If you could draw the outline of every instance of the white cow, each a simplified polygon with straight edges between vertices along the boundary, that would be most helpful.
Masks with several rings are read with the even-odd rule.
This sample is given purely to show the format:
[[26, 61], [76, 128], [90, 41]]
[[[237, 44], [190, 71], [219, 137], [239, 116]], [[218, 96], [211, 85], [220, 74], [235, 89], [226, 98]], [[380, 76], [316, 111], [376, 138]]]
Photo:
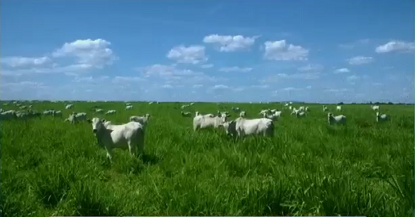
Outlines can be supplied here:
[[83, 112], [81, 113], [77, 113], [73, 112], [72, 115], [71, 113], [67, 119], [65, 119], [65, 122], [69, 121], [69, 122], [73, 124], [81, 121], [86, 121], [87, 119], [87, 114]]
[[65, 109], [69, 109], [73, 108], [73, 104], [69, 104], [65, 106]]
[[182, 105], [181, 108], [182, 109], [188, 108], [190, 105]]
[[267, 118], [250, 119], [246, 119], [242, 117], [240, 117], [235, 120], [229, 122], [225, 122], [223, 125], [227, 134], [235, 135], [236, 133], [239, 137], [243, 137], [246, 135], [255, 135], [253, 134], [266, 136], [273, 137], [274, 133], [274, 126], [273, 121]]
[[294, 108], [292, 108], [291, 116], [292, 115], [297, 115], [301, 110]]
[[268, 115], [265, 117], [274, 121], [278, 120], [280, 117], [282, 112], [280, 111], [276, 111], [274, 112], [270, 115]]
[[235, 112], [240, 112], [240, 108], [238, 107], [232, 107], [232, 110]]
[[210, 127], [217, 128], [223, 124], [226, 120], [227, 116], [225, 115], [217, 116], [203, 115], [199, 115], [201, 114], [197, 115], [193, 118], [193, 127], [194, 131], [198, 130], [199, 129], [209, 128]]
[[109, 110], [104, 114], [108, 114], [106, 115], [111, 114], [115, 114], [116, 112], [116, 110]]
[[373, 105], [375, 106], [371, 106], [372, 110], [377, 111], [379, 111], [379, 106], [377, 105]]
[[241, 111], [239, 115], [239, 117], [246, 117], [246, 112], [245, 111]]
[[296, 117], [299, 118], [307, 116], [305, 115], [307, 114], [303, 111], [299, 111], [296, 113]]
[[390, 120], [390, 116], [386, 114], [381, 114], [378, 112], [376, 112], [376, 122], [385, 122]]
[[102, 109], [95, 109], [95, 113], [103, 113], [105, 111]]
[[87, 121], [92, 124], [93, 133], [94, 133], [98, 141], [98, 143], [101, 147], [105, 147], [107, 154], [108, 159], [112, 162], [113, 155], [112, 151], [114, 148], [129, 149], [129, 151], [132, 156], [136, 155], [136, 147], [139, 151], [139, 154], [144, 155], [144, 129], [143, 125], [137, 122], [130, 122], [125, 124], [117, 125], [111, 125], [111, 129], [107, 129], [103, 121], [96, 117], [91, 120]]
[[345, 115], [341, 115], [335, 116], [331, 113], [328, 113], [328, 122], [331, 126], [334, 122], [334, 124], [346, 124], [346, 117]]
[[327, 106], [323, 105], [323, 112], [329, 111], [328, 110]]
[[10, 111], [7, 111], [0, 113], [0, 120], [10, 120], [16, 118], [16, 112], [12, 110], [8, 110]]
[[150, 117], [150, 114], [147, 114], [143, 116], [132, 116], [128, 119], [131, 121], [137, 122], [143, 125], [144, 129], [147, 125]]
[[188, 117], [191, 116], [191, 112], [185, 112], [181, 111], [181, 115], [184, 117]]
[[127, 105], [126, 108], [126, 110], [130, 110], [134, 107], [131, 105]]
[[200, 113], [197, 111], [195, 113], [195, 117], [198, 116], [214, 117], [216, 116], [212, 114], [206, 114], [204, 115]]
[[339, 104], [337, 107], [336, 105], [336, 110], [339, 111], [343, 110], [342, 109], [342, 108]]
[[59, 109], [58, 111], [54, 111], [53, 114], [54, 117], [62, 117], [62, 113]]

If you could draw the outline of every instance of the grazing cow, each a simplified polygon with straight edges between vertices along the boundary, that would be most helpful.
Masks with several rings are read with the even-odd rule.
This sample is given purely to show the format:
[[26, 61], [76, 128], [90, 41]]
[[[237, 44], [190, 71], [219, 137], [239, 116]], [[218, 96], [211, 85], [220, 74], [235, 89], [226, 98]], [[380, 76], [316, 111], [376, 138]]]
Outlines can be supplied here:
[[97, 139], [99, 146], [106, 148], [108, 159], [112, 162], [113, 155], [112, 151], [114, 148], [129, 149], [129, 151], [132, 156], [136, 155], [136, 149], [138, 146], [139, 154], [144, 155], [144, 129], [143, 125], [137, 122], [129, 122], [125, 124], [117, 125], [111, 125], [111, 129], [106, 128], [104, 122], [96, 117], [91, 120], [87, 121], [92, 124], [93, 133], [94, 133]]
[[323, 112], [329, 111], [328, 110], [327, 106], [323, 105]]
[[378, 112], [376, 112], [376, 122], [385, 122], [390, 120], [390, 116], [386, 114], [381, 114]]
[[297, 115], [301, 110], [294, 108], [292, 108], [291, 116], [292, 115]]
[[240, 112], [240, 108], [238, 107], [232, 107], [232, 110], [235, 112]]
[[182, 105], [181, 108], [182, 109], [188, 108], [190, 105]]
[[281, 111], [276, 111], [274, 112], [270, 115], [268, 115], [265, 117], [274, 121], [278, 120], [279, 119], [281, 115]]
[[198, 116], [204, 116], [211, 117], [215, 117], [215, 115], [211, 114], [206, 114], [204, 115], [200, 113], [197, 111], [195, 113], [195, 117]]
[[181, 111], [181, 115], [184, 117], [190, 117], [191, 116], [191, 112], [185, 112]]
[[95, 109], [95, 113], [103, 113], [105, 111], [102, 109]]
[[77, 113], [73, 112], [72, 115], [71, 113], [67, 119], [65, 119], [65, 122], [69, 121], [69, 122], [73, 124], [78, 122], [81, 121], [86, 121], [87, 119], [87, 114], [85, 113]]
[[65, 109], [69, 109], [73, 108], [73, 104], [69, 104], [65, 106]]
[[372, 110], [377, 111], [379, 111], [379, 106], [377, 105], [373, 105], [375, 106], [371, 106]]
[[335, 124], [346, 124], [346, 117], [345, 115], [341, 115], [335, 116], [331, 113], [328, 113], [328, 122], [330, 125]]
[[226, 115], [216, 116], [211, 116], [210, 114], [208, 115], [196, 115], [193, 120], [193, 125], [194, 131], [198, 130], [199, 129], [208, 128], [210, 127], [217, 128], [223, 124], [226, 120], [227, 116]]
[[274, 126], [273, 121], [267, 118], [250, 119], [246, 119], [242, 117], [240, 117], [233, 121], [227, 122], [226, 121], [223, 125], [227, 134], [235, 135], [235, 131], [239, 137], [243, 137], [246, 135], [258, 135], [263, 134], [261, 135], [266, 136], [273, 137], [274, 133]]
[[147, 125], [150, 117], [150, 114], [147, 114], [143, 116], [132, 116], [128, 119], [131, 121], [137, 122], [143, 125], [144, 129]]
[[300, 111], [296, 113], [296, 117], [299, 118], [307, 116], [305, 115], [307, 114], [303, 111]]
[[52, 116], [57, 117], [62, 117], [62, 113], [59, 109], [58, 111], [53, 111], [53, 112]]
[[8, 110], [10, 111], [7, 111], [0, 113], [0, 120], [10, 120], [16, 118], [16, 112], [12, 110]]
[[340, 106], [336, 106], [336, 111], [341, 111], [342, 109], [343, 108], [339, 105]]
[[126, 110], [130, 110], [134, 107], [131, 105], [127, 105], [126, 108]]
[[111, 114], [115, 114], [116, 112], [116, 110], [109, 110], [105, 113], [106, 115]]
[[239, 115], [239, 117], [246, 117], [246, 112], [245, 111], [241, 111]]
[[55, 112], [54, 110], [45, 110], [43, 113], [43, 115], [47, 116], [48, 115], [53, 116]]

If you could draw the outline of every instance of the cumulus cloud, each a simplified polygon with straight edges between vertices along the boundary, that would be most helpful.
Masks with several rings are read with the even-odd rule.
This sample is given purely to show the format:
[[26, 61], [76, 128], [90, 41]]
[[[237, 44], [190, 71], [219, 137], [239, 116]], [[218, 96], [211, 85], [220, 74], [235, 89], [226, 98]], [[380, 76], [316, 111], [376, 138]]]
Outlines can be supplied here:
[[113, 63], [117, 58], [113, 53], [113, 51], [108, 47], [112, 44], [110, 42], [103, 39], [97, 39], [93, 40], [89, 39], [83, 40], [77, 40], [72, 42], [66, 43], [63, 46], [52, 53], [52, 57], [73, 57], [77, 58], [77, 63], [88, 65], [99, 68], [103, 67], [105, 65], [109, 65]]
[[252, 68], [246, 67], [243, 68], [235, 66], [233, 67], [226, 67], [219, 69], [219, 71], [226, 72], [248, 72], [252, 71]]
[[38, 66], [43, 65], [50, 62], [51, 60], [50, 58], [45, 56], [43, 57], [25, 57], [18, 56], [14, 57], [8, 57], [2, 58], [0, 59], [0, 63], [14, 68], [17, 67], [27, 67]]
[[282, 40], [278, 41], [268, 41], [264, 43], [265, 47], [265, 51], [264, 56], [267, 59], [272, 60], [287, 61], [291, 61], [293, 60], [298, 61], [306, 60], [309, 58], [307, 58], [309, 51], [303, 47], [291, 44], [287, 44], [285, 40]]
[[358, 56], [348, 59], [349, 64], [352, 65], [358, 65], [367, 64], [373, 62], [374, 58], [372, 57], [361, 56]]
[[323, 66], [319, 64], [308, 64], [310, 65], [303, 66], [298, 68], [299, 71], [319, 71], [324, 69], [324, 66]]
[[133, 76], [135, 77], [127, 76], [115, 76], [112, 81], [114, 83], [120, 84], [124, 84], [128, 82], [142, 82], [146, 81], [146, 79], [141, 77]]
[[350, 75], [352, 76], [348, 76], [347, 79], [348, 81], [352, 82], [360, 79], [360, 77], [355, 75]]
[[394, 40], [382, 45], [376, 47], [375, 51], [378, 53], [400, 52], [407, 52], [415, 50], [415, 43], [413, 42], [408, 42], [396, 40]]
[[169, 84], [166, 84], [161, 87], [165, 89], [169, 89], [173, 88], [173, 86]]
[[200, 88], [204, 86], [201, 84], [196, 84], [192, 86], [194, 87], [192, 88]]
[[187, 47], [181, 45], [173, 48], [167, 53], [166, 57], [179, 63], [199, 64], [200, 63], [205, 62], [209, 59], [208, 58], [205, 54], [205, 47], [203, 46], [195, 45]]
[[[34, 73], [64, 73], [70, 75], [74, 75], [81, 72], [86, 72], [92, 69], [98, 69], [102, 68], [106, 65], [112, 64], [114, 60], [117, 60], [118, 58], [109, 47], [111, 43], [103, 39], [98, 39], [94, 40], [88, 39], [83, 40], [78, 40], [71, 42], [65, 43], [61, 48], [57, 49], [47, 56], [35, 58], [31, 57], [6, 57], [1, 59], [1, 64], [11, 68], [2, 68], [1, 75], [18, 75]], [[59, 61], [65, 59], [64, 65]], [[75, 61], [71, 60], [70, 57], [75, 58]]]
[[228, 89], [230, 88], [226, 85], [218, 84], [219, 85], [215, 85], [214, 84], [213, 89]]
[[210, 34], [212, 35], [205, 36], [203, 40], [203, 42], [208, 44], [212, 44], [218, 48], [220, 52], [232, 52], [246, 50], [250, 47], [255, 43], [255, 40], [260, 36], [247, 37], [240, 35], [230, 36], [232, 35], [226, 35]]
[[347, 68], [338, 68], [340, 69], [336, 69], [334, 72], [335, 74], [348, 73], [351, 71]]

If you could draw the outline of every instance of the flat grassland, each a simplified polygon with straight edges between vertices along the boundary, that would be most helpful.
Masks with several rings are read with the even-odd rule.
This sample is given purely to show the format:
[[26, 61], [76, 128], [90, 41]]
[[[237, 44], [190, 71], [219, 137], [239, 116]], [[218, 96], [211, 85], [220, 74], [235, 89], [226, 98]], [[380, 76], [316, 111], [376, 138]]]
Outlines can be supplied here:
[[[343, 105], [343, 112], [334, 112], [335, 105], [328, 105], [335, 115], [340, 113], [347, 116], [347, 126], [329, 126], [321, 105], [309, 105], [311, 110], [307, 117], [299, 119], [284, 111], [280, 120], [275, 122], [275, 138], [251, 137], [236, 141], [226, 136], [223, 129], [193, 132], [192, 117], [182, 117], [180, 113], [182, 103], [163, 103], [157, 104], [133, 103], [133, 110], [125, 110], [124, 102], [75, 102], [73, 110], [64, 110], [64, 102], [52, 103], [33, 103], [33, 109], [40, 111], [47, 109], [62, 110], [65, 119], [71, 111], [88, 112], [88, 118], [103, 117], [115, 123], [126, 123], [130, 115], [143, 115], [148, 112], [152, 115], [145, 136], [145, 155], [143, 159], [131, 158], [127, 151], [115, 150], [112, 166], [107, 162], [105, 149], [97, 147], [90, 123], [83, 123], [72, 125], [61, 118], [46, 117], [40, 119], [1, 121], [1, 216], [100, 215], [328, 215], [413, 216], [414, 192], [414, 105], [381, 105], [381, 112], [391, 115], [391, 122], [379, 124], [375, 123], [375, 114], [368, 105]], [[257, 118], [260, 110], [267, 108], [283, 108], [282, 104], [197, 103], [188, 110], [214, 114], [218, 110], [231, 112], [233, 120], [238, 115], [230, 110], [232, 106], [237, 106], [246, 111], [248, 118]], [[107, 110], [116, 109], [117, 115], [92, 114], [94, 106]], [[12, 105], [3, 109], [17, 109]]]

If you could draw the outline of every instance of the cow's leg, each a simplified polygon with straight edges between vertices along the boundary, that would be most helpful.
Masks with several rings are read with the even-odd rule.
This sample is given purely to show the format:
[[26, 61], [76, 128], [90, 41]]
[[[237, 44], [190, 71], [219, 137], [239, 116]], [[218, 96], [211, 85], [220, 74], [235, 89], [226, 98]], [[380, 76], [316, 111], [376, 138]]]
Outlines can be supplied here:
[[113, 153], [111, 148], [106, 148], [107, 152], [107, 158], [109, 159], [110, 163], [112, 163]]

